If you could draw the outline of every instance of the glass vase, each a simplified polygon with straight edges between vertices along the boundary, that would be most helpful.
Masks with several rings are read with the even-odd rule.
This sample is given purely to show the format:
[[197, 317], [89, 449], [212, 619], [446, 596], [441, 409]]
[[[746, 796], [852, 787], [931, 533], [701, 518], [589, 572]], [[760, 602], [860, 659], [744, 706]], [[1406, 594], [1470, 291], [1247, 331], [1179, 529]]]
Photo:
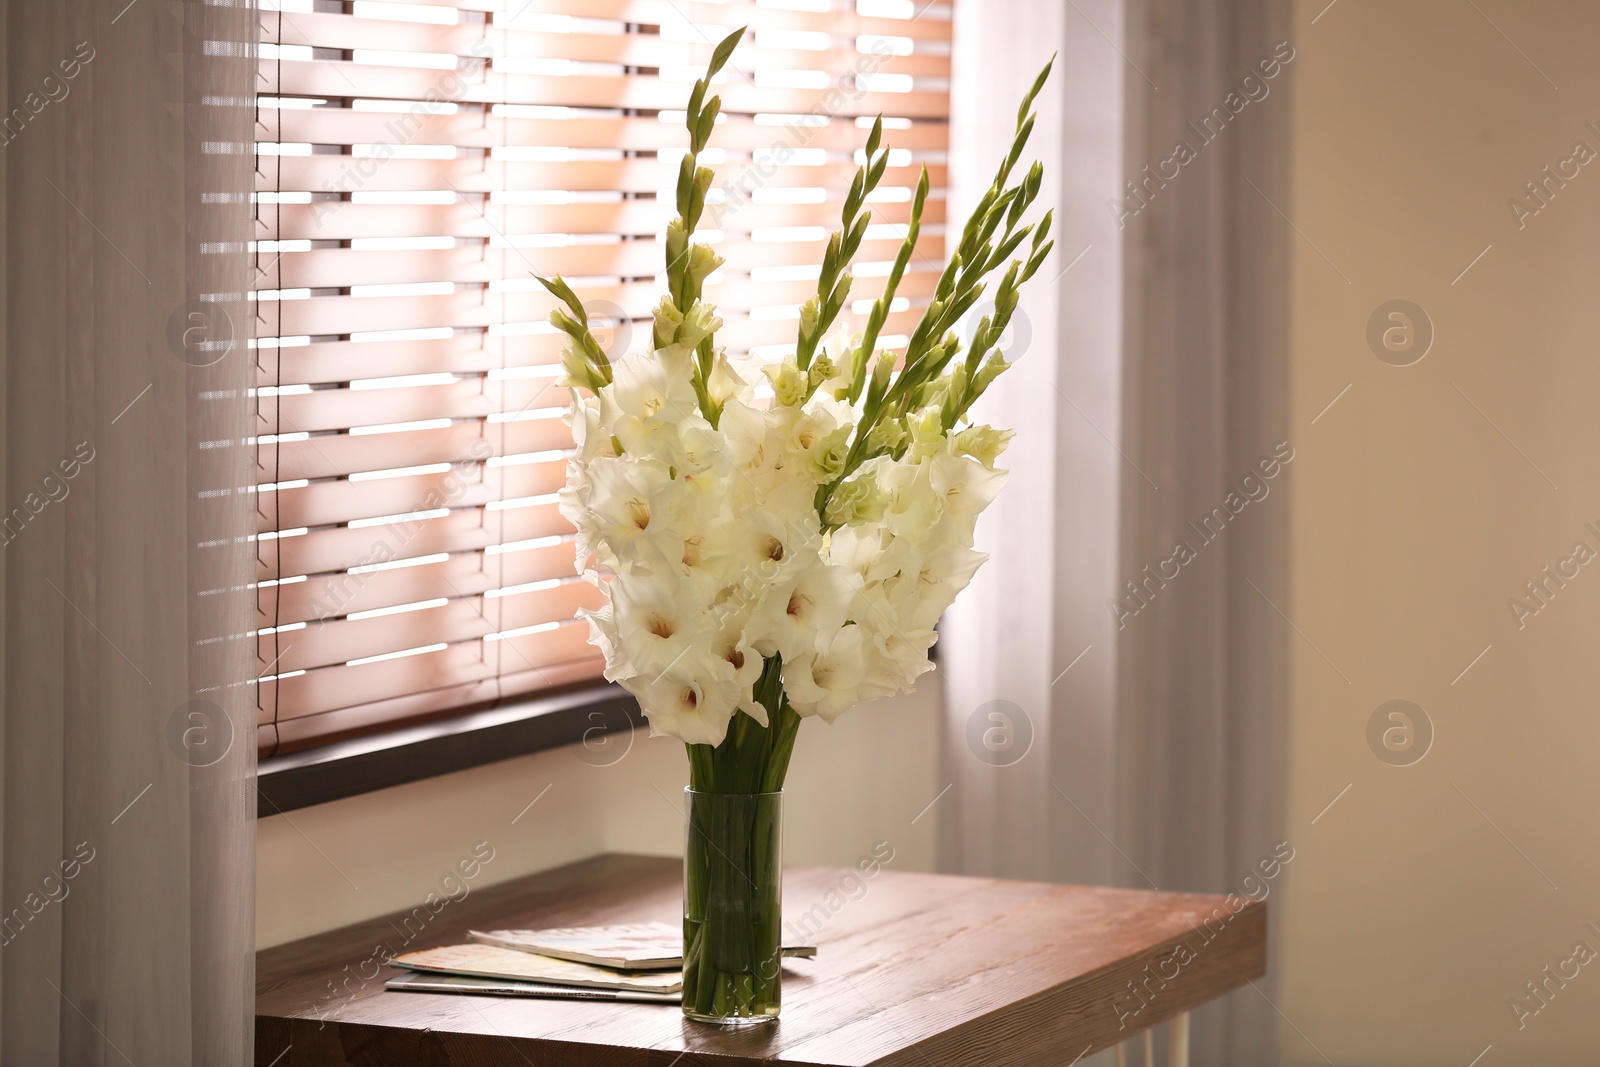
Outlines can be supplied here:
[[688, 807], [684, 877], [684, 965], [682, 1007], [684, 1015], [697, 1021], [728, 1026], [750, 1025], [777, 1020], [780, 1008], [781, 958], [781, 867], [782, 791], [756, 794], [707, 792], [685, 789]]

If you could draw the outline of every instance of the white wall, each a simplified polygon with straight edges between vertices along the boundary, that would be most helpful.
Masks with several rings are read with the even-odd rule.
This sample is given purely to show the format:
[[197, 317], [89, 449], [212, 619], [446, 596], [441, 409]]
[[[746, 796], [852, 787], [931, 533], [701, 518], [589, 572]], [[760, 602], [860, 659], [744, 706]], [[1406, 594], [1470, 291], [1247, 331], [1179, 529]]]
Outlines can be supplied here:
[[[1519, 231], [1506, 201], [1581, 140], [1600, 152], [1600, 136], [1584, 124], [1600, 117], [1600, 5], [1580, 2], [1297, 0], [1292, 218], [1298, 228], [1293, 265], [1292, 599], [1284, 608], [1294, 623], [1291, 843], [1298, 849], [1273, 919], [1280, 945], [1284, 1062], [1302, 1064], [1466, 1066], [1491, 1045], [1478, 1067], [1600, 1063], [1600, 961], [1588, 965], [1520, 1029], [1507, 1002], [1581, 940], [1600, 952], [1600, 919], [1599, 776], [1600, 566], [1588, 566], [1520, 631], [1506, 603], [1545, 565], [1567, 556], [1579, 539], [1600, 550], [1585, 522], [1600, 519], [1600, 161], [1588, 165]], [[1421, 304], [1437, 328], [1433, 349], [1414, 367], [1389, 367], [1369, 352], [1363, 333], [1372, 310], [1394, 297]], [[1368, 747], [1365, 724], [1380, 703], [1399, 697], [1418, 703], [1436, 730], [1431, 752], [1411, 767], [1386, 766]], [[1312, 419], [1348, 384], [1351, 390], [1312, 425]]]
[[[257, 944], [260, 949], [418, 904], [476, 843], [486, 840], [496, 852], [474, 884], [489, 885], [608, 851], [681, 855], [680, 792], [687, 782], [687, 766], [680, 742], [638, 732], [627, 755], [611, 766], [593, 766], [580, 746], [535, 754], [262, 819], [257, 832]], [[937, 747], [942, 687], [938, 672], [928, 675], [915, 693], [858, 707], [830, 727], [818, 721], [803, 724], [785, 789], [785, 860], [790, 864], [850, 865], [871, 853], [876, 842], [887, 841], [896, 850], [891, 869], [932, 870], [938, 805], [917, 818], [944, 785], [937, 780]]]

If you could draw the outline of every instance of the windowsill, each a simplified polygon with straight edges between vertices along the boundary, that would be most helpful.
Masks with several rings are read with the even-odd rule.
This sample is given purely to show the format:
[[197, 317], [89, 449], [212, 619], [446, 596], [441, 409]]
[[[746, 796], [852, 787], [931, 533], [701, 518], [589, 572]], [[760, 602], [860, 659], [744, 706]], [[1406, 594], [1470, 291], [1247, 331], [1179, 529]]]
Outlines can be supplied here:
[[608, 733], [645, 724], [636, 701], [617, 685], [591, 684], [561, 692], [541, 695], [462, 716], [387, 731], [379, 735], [338, 742], [262, 760], [258, 770], [258, 817], [263, 817], [536, 752], [594, 740]]

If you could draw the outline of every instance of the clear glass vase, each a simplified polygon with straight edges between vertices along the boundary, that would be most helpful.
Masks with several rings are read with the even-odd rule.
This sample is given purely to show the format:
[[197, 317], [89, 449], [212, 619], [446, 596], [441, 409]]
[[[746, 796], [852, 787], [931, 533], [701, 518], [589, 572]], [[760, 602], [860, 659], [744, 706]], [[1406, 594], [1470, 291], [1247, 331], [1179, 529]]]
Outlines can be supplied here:
[[756, 794], [707, 792], [685, 789], [688, 811], [685, 848], [683, 1013], [700, 1022], [734, 1026], [776, 1021], [780, 1008], [781, 960], [781, 865], [782, 791]]

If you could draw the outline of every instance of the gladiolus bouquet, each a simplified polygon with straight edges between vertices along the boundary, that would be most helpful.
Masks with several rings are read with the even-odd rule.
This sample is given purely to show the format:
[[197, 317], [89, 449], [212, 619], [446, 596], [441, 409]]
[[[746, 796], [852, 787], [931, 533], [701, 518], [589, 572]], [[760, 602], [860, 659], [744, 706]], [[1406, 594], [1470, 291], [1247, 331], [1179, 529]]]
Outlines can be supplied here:
[[[1009, 181], [1035, 121], [1029, 110], [1051, 68], [1041, 71], [1019, 109], [1013, 144], [968, 222], [904, 351], [878, 351], [879, 336], [917, 240], [930, 182], [922, 170], [903, 243], [859, 336], [824, 345], [852, 290], [850, 265], [871, 220], [868, 203], [889, 162], [880, 119], [874, 123], [820, 268], [816, 294], [801, 307], [795, 354], [767, 364], [730, 359], [715, 338], [722, 323], [701, 292], [722, 259], [694, 238], [714, 175], [699, 163], [721, 107], [708, 88], [742, 36], [742, 28], [721, 41], [686, 106], [689, 141], [675, 187], [677, 214], [665, 231], [667, 293], [654, 310], [651, 348], [610, 361], [590, 329], [586, 308], [564, 280], [540, 280], [565, 305], [550, 320], [571, 338], [562, 358], [576, 444], [560, 506], [575, 527], [578, 569], [608, 595], [605, 606], [585, 613], [611, 679], [636, 696], [655, 733], [680, 737], [690, 756], [690, 786], [685, 868], [683, 1012], [700, 1021], [732, 1025], [776, 1018], [779, 1005], [780, 793], [800, 723], [811, 716], [830, 722], [858, 703], [906, 689], [929, 668], [936, 623], [985, 558], [973, 548], [975, 522], [1006, 478], [994, 464], [1012, 433], [969, 421], [972, 404], [1008, 365], [998, 345], [1018, 305], [1018, 291], [1051, 252], [1049, 212], [1036, 224], [1023, 222], [1043, 180], [1037, 162], [1013, 185]], [[1009, 259], [993, 296], [994, 313], [981, 318], [965, 347], [954, 329], [985, 292], [987, 277]]]
[[[715, 341], [721, 321], [700, 293], [722, 259], [694, 237], [714, 174], [696, 162], [713, 132], [721, 98], [705, 94], [744, 31], [722, 40], [687, 105], [690, 151], [683, 159], [665, 243], [668, 292], [654, 310], [653, 349], [609, 360], [590, 331], [584, 305], [561, 278], [540, 281], [568, 307], [550, 318], [572, 340], [563, 353], [564, 384], [575, 391], [570, 418], [577, 446], [561, 496], [562, 513], [576, 526], [578, 569], [607, 593], [608, 605], [585, 614], [607, 663], [605, 675], [637, 697], [654, 733], [681, 737], [691, 756], [692, 788], [766, 792], [780, 788], [801, 719], [815, 716], [829, 723], [859, 702], [905, 690], [927, 669], [937, 621], [986, 557], [973, 549], [974, 524], [1006, 479], [995, 464], [1012, 431], [967, 423], [970, 406], [1008, 365], [997, 345], [1017, 306], [1018, 292], [1051, 251], [1049, 211], [1036, 226], [1022, 222], [1043, 178], [1038, 162], [1014, 185], [1007, 183], [1035, 122], [1029, 109], [1051, 68], [1042, 70], [1019, 109], [1013, 146], [972, 215], [904, 352], [874, 350], [917, 237], [930, 183], [923, 168], [902, 246], [860, 335], [831, 353], [822, 343], [852, 291], [849, 266], [870, 222], [867, 201], [884, 173], [889, 154], [876, 121], [824, 257], [815, 294], [801, 309], [796, 351], [777, 363], [736, 362]], [[994, 312], [980, 321], [965, 352], [954, 327], [985, 291], [985, 278], [1014, 253], [993, 297]]]
[[[575, 441], [561, 511], [578, 530], [578, 567], [611, 601], [586, 615], [610, 679], [637, 697], [654, 734], [673, 734], [688, 744], [696, 787], [712, 784], [724, 770], [751, 787], [779, 789], [802, 717], [832, 721], [855, 704], [906, 689], [927, 669], [937, 621], [986, 557], [973, 549], [973, 525], [1006, 480], [994, 464], [1012, 432], [965, 423], [972, 404], [1008, 365], [997, 347], [1026, 283], [1051, 250], [1049, 213], [1035, 226], [1022, 222], [1043, 178], [1037, 162], [1015, 186], [1006, 185], [1035, 121], [1029, 109], [1051, 70], [1046, 65], [1022, 103], [1011, 151], [977, 206], [904, 353], [877, 351], [877, 338], [917, 240], [929, 179], [924, 167], [900, 251], [859, 338], [832, 354], [821, 344], [851, 293], [850, 264], [871, 218], [866, 203], [889, 162], [878, 119], [823, 260], [816, 295], [802, 307], [795, 355], [767, 364], [729, 360], [714, 338], [722, 322], [700, 291], [723, 259], [694, 238], [713, 173], [699, 163], [723, 101], [706, 91], [745, 30], [721, 42], [688, 103], [690, 146], [677, 179], [677, 216], [667, 227], [667, 293], [654, 311], [653, 349], [610, 361], [590, 331], [583, 304], [561, 278], [540, 281], [569, 308], [549, 318], [572, 339], [562, 356]], [[985, 278], [1020, 247], [965, 353], [954, 327], [985, 291]]]

